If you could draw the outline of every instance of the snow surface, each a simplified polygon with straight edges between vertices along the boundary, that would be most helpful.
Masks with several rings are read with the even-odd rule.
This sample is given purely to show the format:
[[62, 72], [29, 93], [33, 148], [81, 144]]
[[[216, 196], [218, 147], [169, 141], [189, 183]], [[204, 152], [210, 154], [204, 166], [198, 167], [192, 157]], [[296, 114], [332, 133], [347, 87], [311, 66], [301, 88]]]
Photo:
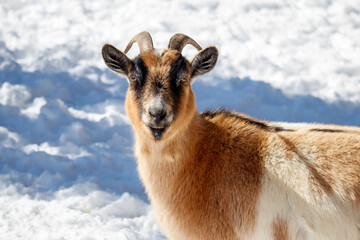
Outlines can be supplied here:
[[[212, 73], [196, 80], [193, 86], [197, 99], [197, 105], [200, 110], [224, 107], [246, 113], [257, 118], [276, 121], [335, 123], [360, 126], [360, 0], [301, 0], [292, 2], [276, 0], [257, 0], [229, 1], [213, 0], [157, 1], [69, 0], [0, 0], [0, 239], [165, 239], [155, 222], [152, 211], [138, 177], [132, 147], [133, 140], [130, 125], [124, 111], [124, 100], [127, 82], [107, 69], [101, 58], [100, 49], [104, 43], [111, 43], [123, 50], [132, 36], [145, 29], [151, 33], [156, 47], [165, 48], [171, 35], [180, 32], [190, 35], [202, 46], [215, 45], [221, 50], [218, 65]], [[197, 52], [189, 46], [184, 49], [184, 53], [189, 59]], [[129, 54], [134, 57], [139, 51], [135, 46]]]

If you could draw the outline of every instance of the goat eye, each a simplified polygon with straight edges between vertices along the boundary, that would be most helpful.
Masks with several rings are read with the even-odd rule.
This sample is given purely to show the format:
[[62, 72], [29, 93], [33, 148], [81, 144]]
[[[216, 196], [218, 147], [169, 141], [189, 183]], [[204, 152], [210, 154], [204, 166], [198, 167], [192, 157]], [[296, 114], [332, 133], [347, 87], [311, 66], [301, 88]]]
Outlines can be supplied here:
[[137, 79], [138, 78], [134, 75], [130, 75], [129, 78], [130, 81], [136, 81]]
[[190, 81], [188, 80], [190, 80], [188, 76], [184, 76], [181, 78], [181, 82], [186, 83]]

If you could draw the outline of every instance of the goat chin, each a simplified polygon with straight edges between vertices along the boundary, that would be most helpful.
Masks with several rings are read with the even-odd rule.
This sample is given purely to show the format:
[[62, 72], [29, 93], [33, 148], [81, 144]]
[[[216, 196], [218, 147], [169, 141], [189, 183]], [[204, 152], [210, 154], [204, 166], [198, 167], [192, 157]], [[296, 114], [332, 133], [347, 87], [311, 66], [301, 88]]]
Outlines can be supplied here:
[[[245, 115], [224, 110], [204, 112], [200, 114], [195, 108], [195, 97], [191, 89], [191, 83], [194, 78], [209, 71], [215, 66], [218, 54], [215, 47], [201, 48], [194, 40], [183, 34], [177, 34], [170, 40], [169, 47], [160, 53], [153, 48], [150, 33], [141, 33], [133, 38], [127, 48], [137, 41], [140, 47], [140, 55], [132, 60], [123, 53], [110, 45], [104, 45], [103, 56], [107, 65], [116, 72], [129, 76], [129, 87], [126, 98], [126, 110], [135, 132], [135, 153], [138, 160], [138, 171], [150, 199], [157, 220], [166, 235], [171, 239], [272, 239], [277, 240], [304, 239], [360, 239], [360, 128], [347, 126], [312, 124], [275, 123], [257, 120]], [[160, 133], [160, 127], [152, 129], [142, 121], [151, 117], [162, 116], [154, 120], [172, 119]], [[190, 44], [200, 50], [191, 62], [181, 56], [181, 51], [186, 44]], [[152, 114], [140, 117], [148, 109], [162, 114]]]

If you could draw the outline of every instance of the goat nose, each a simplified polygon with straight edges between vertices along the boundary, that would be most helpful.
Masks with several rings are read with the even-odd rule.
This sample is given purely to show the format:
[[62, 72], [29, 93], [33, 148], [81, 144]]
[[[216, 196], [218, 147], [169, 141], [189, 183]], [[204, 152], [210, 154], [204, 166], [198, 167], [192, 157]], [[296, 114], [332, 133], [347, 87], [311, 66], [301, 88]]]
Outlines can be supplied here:
[[153, 119], [154, 120], [156, 121], [154, 122], [159, 122], [165, 119], [166, 115], [166, 111], [164, 109], [160, 108], [152, 108], [150, 109], [149, 110], [149, 114]]

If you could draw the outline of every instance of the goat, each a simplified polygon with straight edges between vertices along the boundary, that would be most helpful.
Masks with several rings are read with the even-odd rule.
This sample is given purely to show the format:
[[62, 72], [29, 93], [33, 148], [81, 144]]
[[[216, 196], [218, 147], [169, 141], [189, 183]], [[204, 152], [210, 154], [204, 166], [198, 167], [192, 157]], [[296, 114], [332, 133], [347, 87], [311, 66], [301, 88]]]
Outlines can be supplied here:
[[[155, 217], [169, 239], [270, 239], [279, 240], [302, 239], [360, 239], [360, 128], [347, 126], [307, 124], [275, 123], [257, 120], [239, 113], [223, 110], [205, 112], [200, 114], [195, 107], [195, 97], [191, 87], [193, 79], [212, 70], [217, 62], [218, 50], [213, 46], [203, 49], [191, 38], [183, 34], [176, 34], [171, 38], [167, 49], [161, 51], [154, 49], [151, 36], [146, 31], [138, 34], [129, 42], [124, 53], [112, 46], [107, 44], [102, 47], [102, 56], [107, 66], [114, 71], [127, 77], [129, 84], [125, 101], [126, 111], [133, 126], [135, 138], [135, 154], [138, 160], [138, 171], [154, 210]], [[182, 50], [189, 43], [199, 51], [190, 62], [181, 55]], [[125, 55], [135, 41], [139, 44], [140, 54], [132, 60]]]

